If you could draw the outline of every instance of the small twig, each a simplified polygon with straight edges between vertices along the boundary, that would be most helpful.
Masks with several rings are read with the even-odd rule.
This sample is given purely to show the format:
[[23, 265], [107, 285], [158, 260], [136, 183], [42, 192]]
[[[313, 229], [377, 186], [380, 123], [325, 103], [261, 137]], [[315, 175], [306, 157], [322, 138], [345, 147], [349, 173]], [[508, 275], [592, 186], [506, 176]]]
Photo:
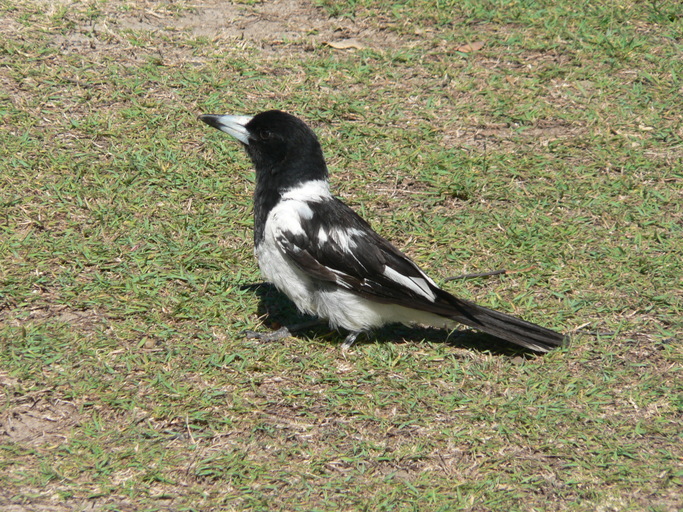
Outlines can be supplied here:
[[592, 324], [593, 323], [589, 321], [574, 328], [569, 332], [577, 332], [583, 330], [588, 326]]
[[479, 273], [464, 274], [456, 276], [449, 277], [444, 279], [445, 282], [461, 279], [465, 279], [482, 277], [486, 277], [504, 274], [508, 273], [508, 271], [504, 269], [494, 271]]
[[597, 336], [612, 337], [616, 335], [618, 333], [615, 331], [594, 331], [580, 330], [581, 333], [593, 336]]
[[593, 322], [587, 322], [576, 327], [569, 331], [572, 334], [579, 333], [595, 336], [614, 336], [618, 333], [615, 331], [607, 331], [587, 330], [586, 327], [590, 326]]
[[464, 274], [459, 276], [449, 277], [444, 280], [446, 282], [459, 279], [464, 279], [482, 277], [486, 277], [505, 274], [523, 273], [534, 269], [535, 267], [533, 265], [524, 269], [516, 270], [510, 270], [504, 269], [493, 271], [481, 273]]

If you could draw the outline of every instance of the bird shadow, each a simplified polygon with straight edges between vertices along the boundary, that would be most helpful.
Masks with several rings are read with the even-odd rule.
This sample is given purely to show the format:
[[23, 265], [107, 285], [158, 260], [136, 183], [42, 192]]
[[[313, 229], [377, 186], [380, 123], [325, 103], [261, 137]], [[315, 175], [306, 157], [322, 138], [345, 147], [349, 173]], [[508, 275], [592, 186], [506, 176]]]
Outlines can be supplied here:
[[[390, 324], [358, 337], [355, 345], [375, 343], [402, 343], [417, 342], [444, 343], [454, 347], [505, 356], [528, 355], [537, 355], [537, 353], [488, 334], [468, 329], [449, 332], [443, 329], [397, 324]], [[301, 314], [289, 298], [269, 283], [263, 282], [243, 285], [241, 289], [254, 291], [259, 298], [258, 313], [265, 325], [274, 330], [284, 326], [298, 336], [313, 337], [324, 337], [334, 332], [333, 338], [343, 342], [344, 334], [329, 327], [326, 322], [318, 320], [313, 316]]]

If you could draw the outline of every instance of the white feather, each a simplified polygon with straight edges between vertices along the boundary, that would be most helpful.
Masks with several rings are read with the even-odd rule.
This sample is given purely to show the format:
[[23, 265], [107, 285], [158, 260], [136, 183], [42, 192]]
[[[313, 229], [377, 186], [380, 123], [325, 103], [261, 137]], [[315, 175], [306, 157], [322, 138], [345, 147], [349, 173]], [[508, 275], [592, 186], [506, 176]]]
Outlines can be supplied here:
[[332, 229], [329, 235], [343, 251], [348, 253], [353, 257], [353, 250], [357, 249], [357, 244], [354, 238], [362, 235], [362, 231], [354, 228], [350, 228], [348, 229]]
[[328, 240], [327, 232], [322, 228], [320, 228], [317, 238], [318, 238], [318, 242], [320, 247], [323, 247], [324, 245]]
[[291, 200], [306, 202], [313, 202], [318, 201], [332, 197], [329, 188], [329, 183], [325, 180], [311, 180], [286, 191], [282, 194], [282, 201]]
[[296, 207], [299, 218], [309, 220], [313, 217], [314, 213], [308, 204], [304, 203], [297, 203]]
[[430, 288], [428, 282], [433, 284], [433, 281], [426, 276], [423, 278], [419, 277], [415, 278], [406, 276], [389, 267], [385, 267], [384, 274], [386, 277], [424, 297], [433, 302], [436, 297]]

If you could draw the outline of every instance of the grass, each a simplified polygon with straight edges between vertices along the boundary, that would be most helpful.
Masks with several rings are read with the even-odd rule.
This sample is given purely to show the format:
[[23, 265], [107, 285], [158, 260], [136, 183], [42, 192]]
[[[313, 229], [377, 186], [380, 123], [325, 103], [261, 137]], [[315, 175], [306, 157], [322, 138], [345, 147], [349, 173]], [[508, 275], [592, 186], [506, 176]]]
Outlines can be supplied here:
[[[183, 2], [22, 2], [0, 3], [0, 397], [0, 506], [13, 510], [679, 510], [683, 503], [683, 389], [681, 377], [683, 317], [683, 129], [680, 113], [683, 19], [675, 1], [545, 2], [411, 2], [223, 3], [212, 9]], [[450, 275], [503, 268], [518, 271], [501, 277], [444, 284], [452, 292], [574, 335], [571, 347], [539, 357], [513, 351], [477, 334], [389, 327], [362, 341], [347, 355], [339, 351], [341, 336], [320, 328], [272, 345], [243, 337], [244, 329], [267, 330], [294, 316], [292, 305], [260, 282], [251, 247], [251, 175], [247, 158], [235, 142], [197, 122], [197, 113], [253, 113], [279, 107], [305, 118], [321, 137], [336, 192], [441, 282]], [[339, 38], [358, 38], [364, 48], [340, 52], [324, 43]], [[469, 53], [458, 49], [479, 40], [483, 49]]]

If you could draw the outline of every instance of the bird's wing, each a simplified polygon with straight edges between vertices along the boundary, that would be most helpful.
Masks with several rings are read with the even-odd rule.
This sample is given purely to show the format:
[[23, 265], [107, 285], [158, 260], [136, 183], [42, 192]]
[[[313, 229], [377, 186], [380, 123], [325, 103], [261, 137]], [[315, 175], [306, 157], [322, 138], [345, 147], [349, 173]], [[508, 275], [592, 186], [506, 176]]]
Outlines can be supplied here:
[[458, 298], [441, 289], [406, 256], [370, 228], [366, 222], [340, 201], [336, 200], [310, 204], [298, 221], [278, 230], [275, 237], [280, 248], [300, 270], [317, 279], [337, 285], [373, 301], [394, 304], [432, 313], [448, 318], [536, 351], [544, 352], [565, 343], [565, 337], [561, 334], [512, 316]]
[[443, 303], [442, 297], [443, 291], [406, 256], [378, 234], [359, 216], [341, 201], [332, 199], [308, 204], [312, 213], [300, 217], [295, 229], [280, 228], [275, 236], [280, 249], [304, 272], [315, 278], [332, 283], [375, 301], [396, 304], [450, 316], [453, 312], [453, 302]]

